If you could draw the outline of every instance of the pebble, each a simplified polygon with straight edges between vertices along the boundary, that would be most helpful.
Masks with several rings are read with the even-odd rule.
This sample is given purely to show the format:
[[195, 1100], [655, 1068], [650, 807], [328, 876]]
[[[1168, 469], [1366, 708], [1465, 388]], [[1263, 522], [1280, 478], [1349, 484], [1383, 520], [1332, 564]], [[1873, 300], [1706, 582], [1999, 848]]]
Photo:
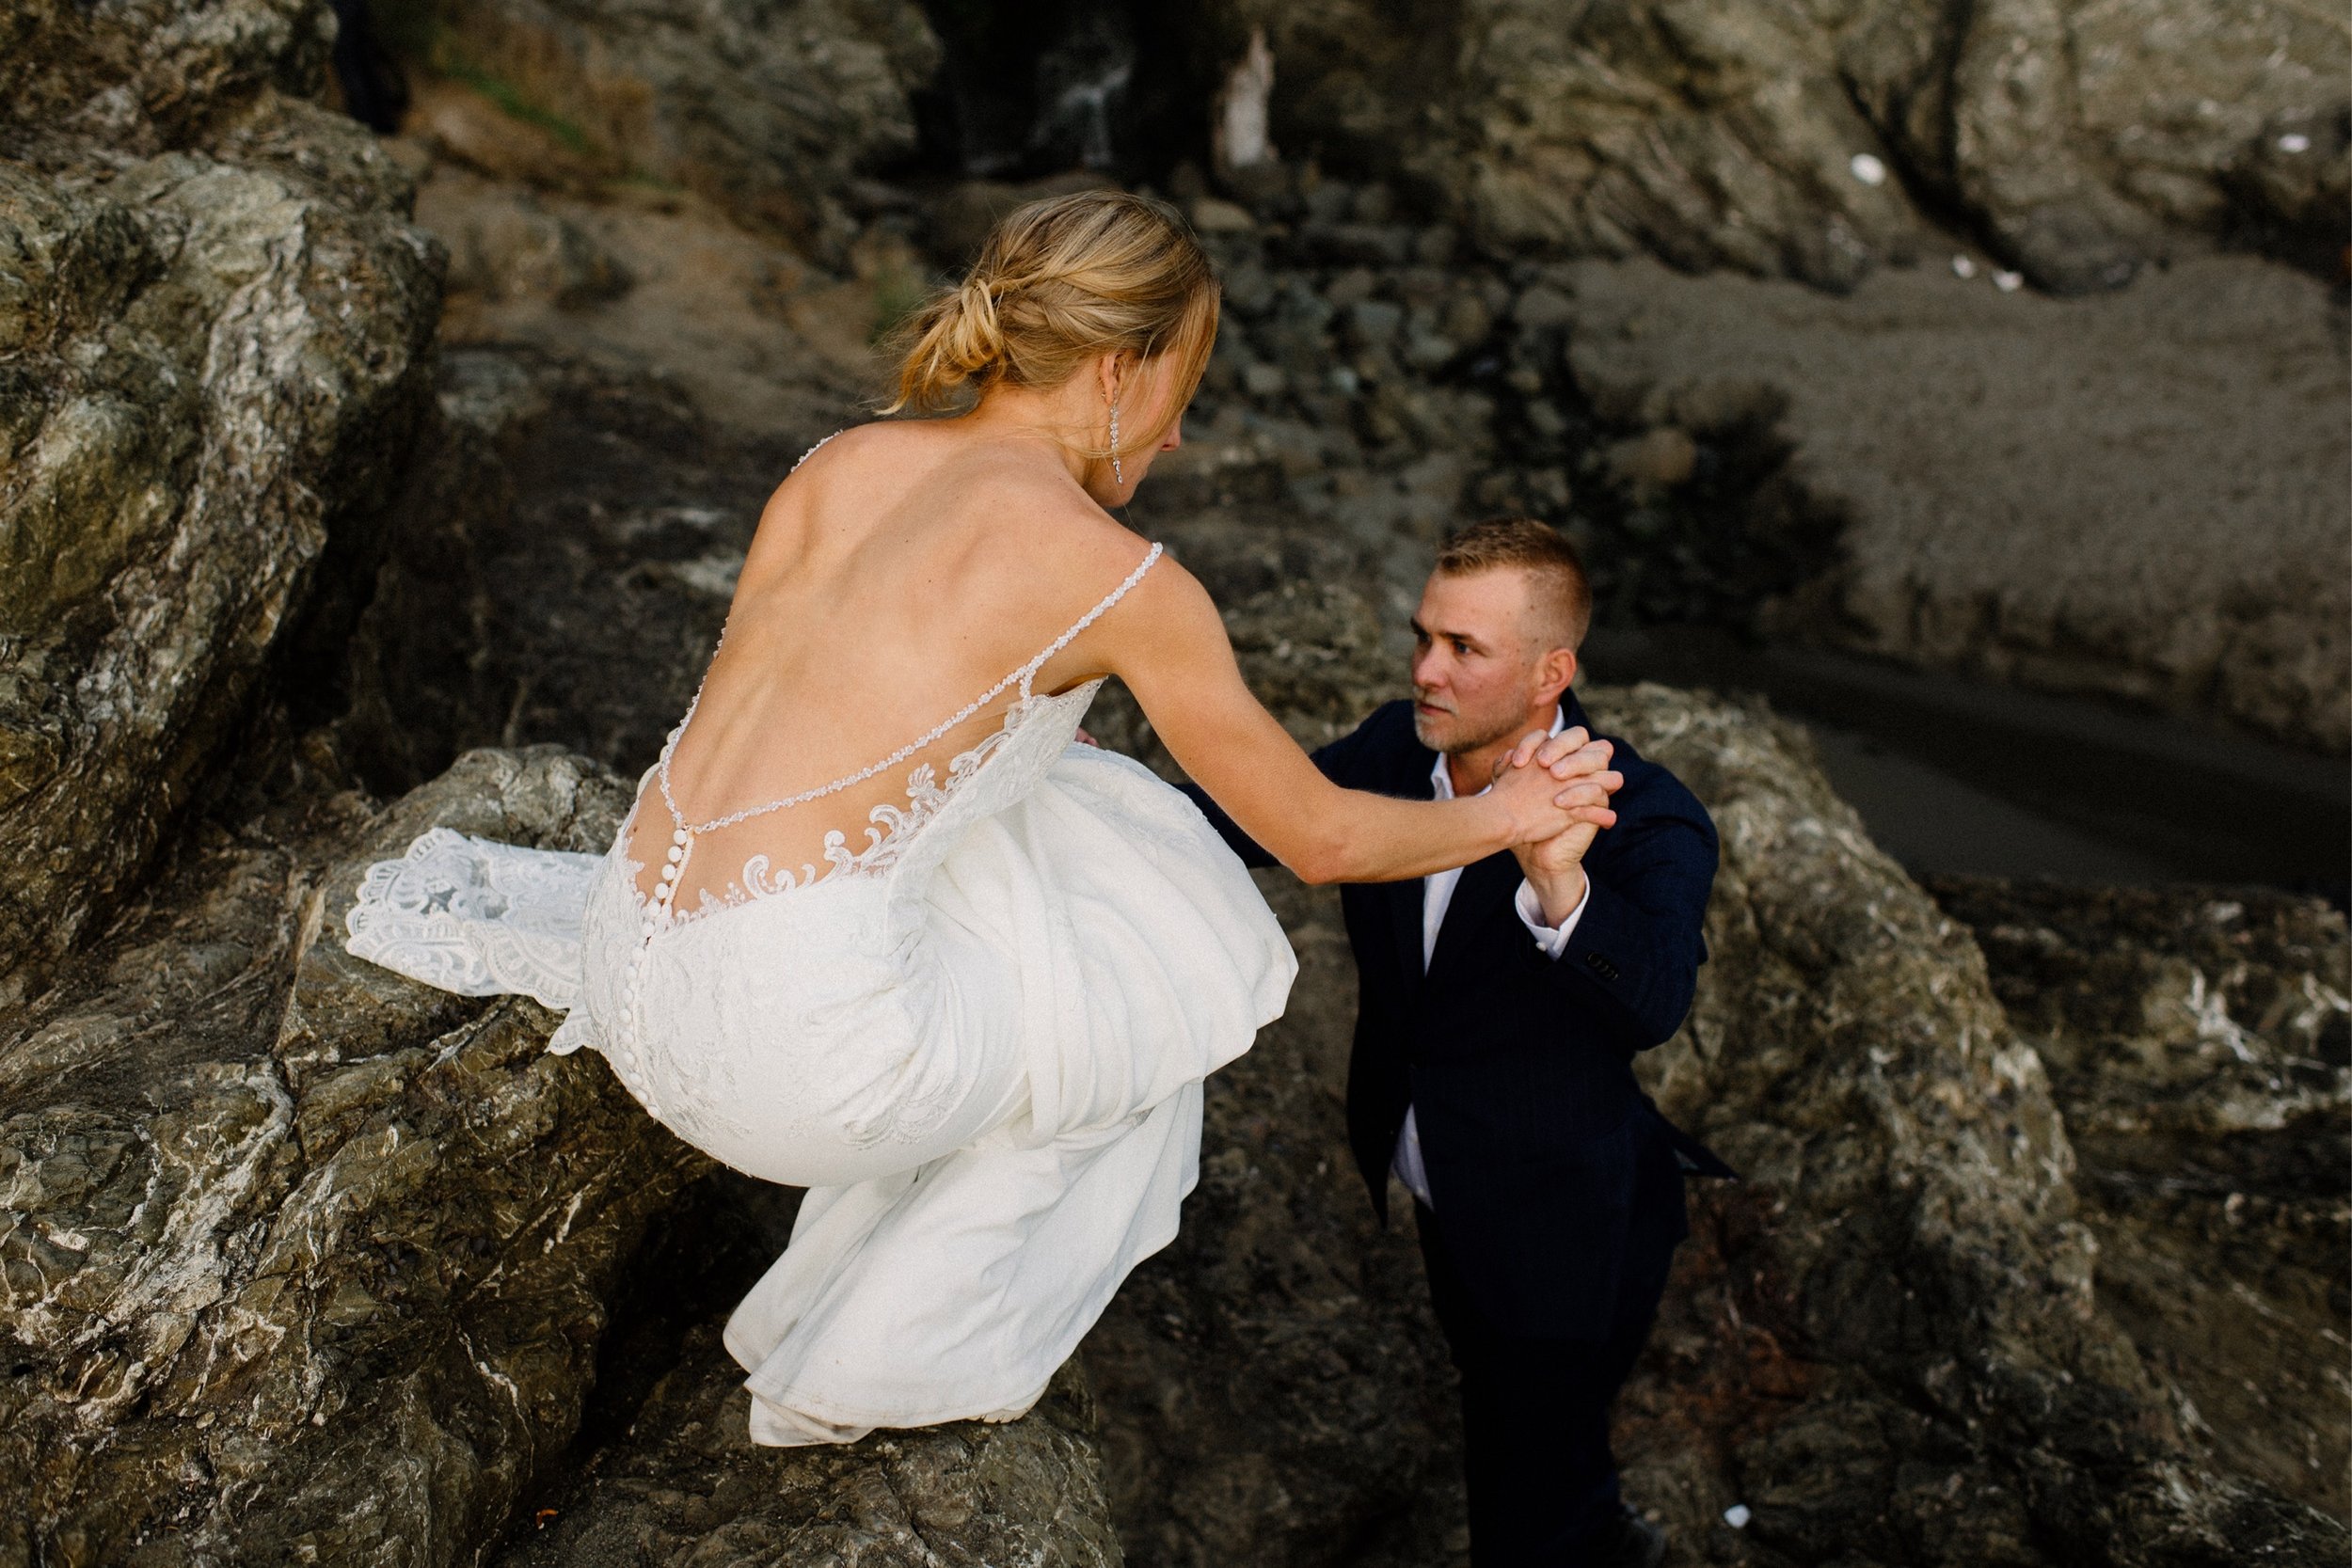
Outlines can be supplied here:
[[1884, 183], [1888, 171], [1883, 162], [1875, 156], [1867, 152], [1854, 154], [1850, 161], [1850, 169], [1853, 177], [1867, 186], [1877, 187]]
[[1194, 230], [1203, 233], [1247, 233], [1256, 229], [1256, 220], [1248, 210], [1232, 202], [1211, 197], [1203, 197], [1192, 202], [1190, 215]]
[[1951, 261], [1951, 270], [1956, 277], [1964, 279], [1973, 277], [1978, 270], [1975, 261], [1965, 255], [1955, 255]]
[[2014, 271], [1998, 271], [1994, 274], [1993, 280], [1999, 291], [2006, 293], [2017, 292], [2022, 286], [2024, 281], [2022, 274]]
[[2309, 135], [2298, 133], [2288, 133], [2278, 137], [2277, 147], [2282, 151], [2298, 154], [2308, 151], [2312, 144]]
[[1745, 1504], [1735, 1504], [1724, 1511], [1723, 1517], [1726, 1523], [1735, 1528], [1744, 1528], [1753, 1516], [1751, 1511]]

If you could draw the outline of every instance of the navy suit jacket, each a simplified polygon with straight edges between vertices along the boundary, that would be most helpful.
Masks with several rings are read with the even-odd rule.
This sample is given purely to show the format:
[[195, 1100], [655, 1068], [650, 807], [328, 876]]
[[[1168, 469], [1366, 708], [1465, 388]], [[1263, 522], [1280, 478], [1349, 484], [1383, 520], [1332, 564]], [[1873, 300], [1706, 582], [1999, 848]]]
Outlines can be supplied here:
[[[1618, 822], [1598, 833], [1584, 861], [1590, 892], [1578, 927], [1559, 958], [1545, 956], [1512, 907], [1522, 872], [1507, 849], [1465, 867], [1423, 974], [1421, 879], [1343, 886], [1341, 897], [1360, 986], [1346, 1104], [1352, 1152], [1376, 1209], [1386, 1217], [1389, 1169], [1406, 1108], [1412, 1105], [1433, 1203], [1441, 1215], [1448, 1251], [1481, 1313], [1506, 1332], [1597, 1339], [1608, 1333], [1626, 1270], [1660, 1260], [1688, 1231], [1677, 1180], [1646, 1185], [1675, 1195], [1671, 1207], [1638, 1213], [1634, 1194], [1645, 1163], [1729, 1177], [1719, 1159], [1663, 1119], [1632, 1073], [1634, 1055], [1673, 1037], [1689, 1010], [1706, 952], [1701, 926], [1719, 855], [1716, 833], [1705, 808], [1671, 773], [1612, 736], [1623, 785], [1612, 800]], [[1384, 705], [1353, 732], [1312, 754], [1320, 769], [1339, 785], [1404, 798], [1431, 800], [1435, 753], [1415, 739], [1409, 702]], [[1248, 864], [1277, 863], [1194, 785], [1186, 791]], [[1563, 698], [1566, 726], [1591, 725], [1572, 693]]]

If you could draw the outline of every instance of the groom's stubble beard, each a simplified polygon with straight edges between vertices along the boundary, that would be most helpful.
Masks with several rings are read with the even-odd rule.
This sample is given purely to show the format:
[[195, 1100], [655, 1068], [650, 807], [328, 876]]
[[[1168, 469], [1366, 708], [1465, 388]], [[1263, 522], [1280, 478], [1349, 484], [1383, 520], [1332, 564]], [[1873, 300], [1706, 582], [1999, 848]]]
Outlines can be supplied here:
[[[1433, 723], [1417, 711], [1412, 718], [1417, 742], [1440, 754], [1455, 756], [1470, 752], [1516, 733], [1520, 728], [1520, 714], [1515, 713], [1491, 719], [1483, 724], [1472, 725], [1457, 709], [1448, 715], [1449, 722]], [[1426, 693], [1416, 690], [1416, 701], [1427, 701]]]

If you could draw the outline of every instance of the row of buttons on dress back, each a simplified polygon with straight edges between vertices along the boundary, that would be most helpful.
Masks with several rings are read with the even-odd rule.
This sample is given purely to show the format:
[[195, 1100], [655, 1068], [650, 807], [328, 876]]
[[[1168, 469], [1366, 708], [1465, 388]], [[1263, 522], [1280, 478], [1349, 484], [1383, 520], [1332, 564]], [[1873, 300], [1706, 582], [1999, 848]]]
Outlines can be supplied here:
[[622, 1061], [613, 1064], [624, 1085], [656, 1120], [660, 1114], [648, 1083], [643, 1081], [644, 1069], [638, 1047], [642, 1031], [641, 975], [651, 947], [651, 938], [657, 933], [671, 907], [690, 836], [683, 827], [675, 829], [660, 881], [651, 900], [646, 903], [641, 925], [641, 940], [635, 945], [628, 974], [624, 981], [624, 1005], [628, 1027], [621, 1045]]

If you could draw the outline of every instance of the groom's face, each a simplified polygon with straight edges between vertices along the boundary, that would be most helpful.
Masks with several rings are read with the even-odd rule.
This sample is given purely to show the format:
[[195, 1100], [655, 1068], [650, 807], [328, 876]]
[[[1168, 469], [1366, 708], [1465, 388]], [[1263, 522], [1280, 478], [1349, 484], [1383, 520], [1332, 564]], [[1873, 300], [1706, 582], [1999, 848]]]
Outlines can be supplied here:
[[1502, 567], [1460, 575], [1432, 574], [1412, 622], [1416, 649], [1411, 667], [1416, 738], [1441, 754], [1459, 755], [1519, 732], [1527, 722], [1536, 672], [1532, 595], [1534, 585], [1523, 569]]

